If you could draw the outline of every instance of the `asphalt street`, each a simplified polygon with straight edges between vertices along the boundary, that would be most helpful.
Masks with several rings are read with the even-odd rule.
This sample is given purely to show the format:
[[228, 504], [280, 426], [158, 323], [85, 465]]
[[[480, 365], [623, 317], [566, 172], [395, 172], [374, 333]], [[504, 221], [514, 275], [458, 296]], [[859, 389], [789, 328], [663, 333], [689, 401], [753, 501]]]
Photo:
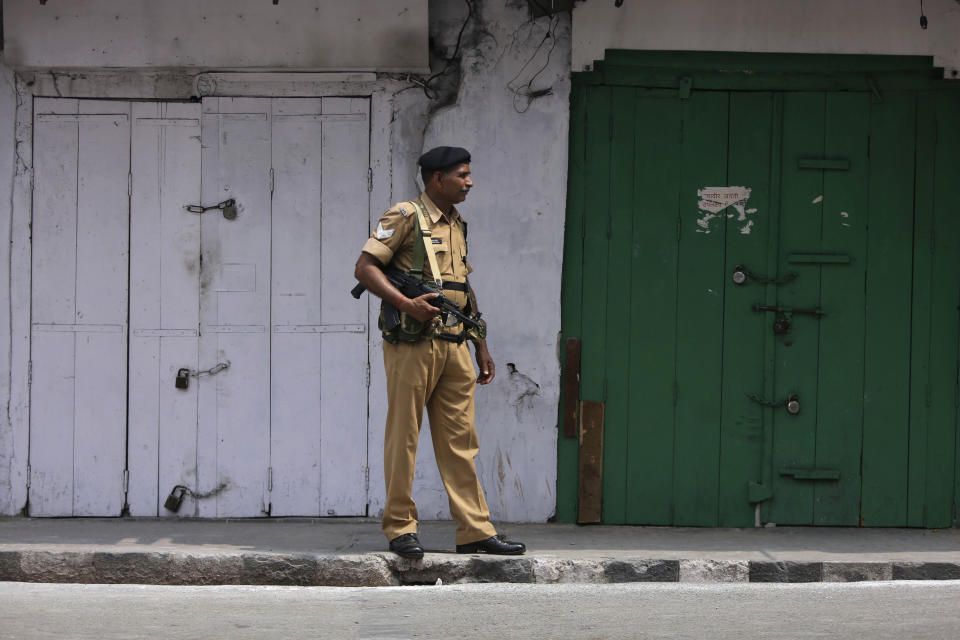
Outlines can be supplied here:
[[575, 638], [579, 640], [642, 638], [815, 638], [928, 639], [955, 638], [960, 627], [960, 581], [784, 584], [704, 584], [526, 585], [504, 584], [369, 588], [212, 586], [206, 587], [0, 583], [0, 639], [135, 639], [356, 638], [370, 640], [421, 638]]

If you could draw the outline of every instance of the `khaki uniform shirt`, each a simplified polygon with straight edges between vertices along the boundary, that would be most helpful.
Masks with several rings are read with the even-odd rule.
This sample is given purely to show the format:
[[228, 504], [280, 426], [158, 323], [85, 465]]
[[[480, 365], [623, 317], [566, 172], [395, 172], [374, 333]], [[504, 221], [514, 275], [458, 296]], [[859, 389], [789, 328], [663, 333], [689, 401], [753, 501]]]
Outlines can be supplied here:
[[[412, 265], [414, 239], [414, 225], [417, 217], [415, 208], [408, 201], [394, 205], [384, 214], [362, 250], [378, 259], [385, 266], [391, 265], [406, 272]], [[443, 282], [465, 282], [472, 269], [466, 257], [467, 249], [465, 237], [456, 223], [459, 213], [452, 207], [449, 216], [444, 216], [424, 192], [417, 200], [424, 209], [425, 219], [430, 228], [432, 244]], [[444, 295], [461, 308], [466, 304], [467, 296], [465, 292], [454, 290], [444, 290]], [[433, 278], [428, 259], [425, 255], [423, 264], [425, 274]]]

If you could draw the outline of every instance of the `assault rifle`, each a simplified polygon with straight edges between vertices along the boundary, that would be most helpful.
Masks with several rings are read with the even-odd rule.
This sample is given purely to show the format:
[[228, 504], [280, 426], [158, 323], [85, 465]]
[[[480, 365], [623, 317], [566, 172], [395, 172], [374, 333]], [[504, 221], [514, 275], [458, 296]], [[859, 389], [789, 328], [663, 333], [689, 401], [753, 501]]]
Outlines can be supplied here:
[[[434, 306], [440, 309], [441, 320], [446, 324], [448, 314], [454, 317], [468, 328], [481, 329], [481, 325], [477, 321], [479, 313], [475, 319], [466, 315], [431, 282], [425, 282], [398, 269], [391, 267], [383, 270], [388, 280], [405, 296], [412, 299], [427, 294], [438, 294], [429, 302]], [[385, 328], [390, 329], [400, 324], [399, 310], [394, 306], [384, 301], [383, 305]], [[364, 285], [358, 284], [350, 291], [353, 298], [358, 299], [366, 289]]]

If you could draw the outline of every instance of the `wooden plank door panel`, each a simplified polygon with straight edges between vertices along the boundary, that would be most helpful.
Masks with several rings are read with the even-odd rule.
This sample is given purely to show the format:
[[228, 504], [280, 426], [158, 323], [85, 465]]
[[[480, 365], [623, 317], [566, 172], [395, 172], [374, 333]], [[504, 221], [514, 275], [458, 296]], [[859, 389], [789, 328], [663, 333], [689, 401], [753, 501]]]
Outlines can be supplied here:
[[[130, 355], [129, 482], [128, 505], [131, 516], [175, 516], [163, 508], [163, 502], [176, 484], [197, 490], [197, 379], [190, 379], [188, 390], [175, 389], [174, 380], [179, 368], [198, 369], [199, 280], [200, 264], [200, 215], [186, 211], [185, 205], [200, 203], [200, 105], [196, 103], [133, 103], [132, 143]], [[190, 516], [196, 508], [189, 493], [175, 515]]]
[[916, 94], [912, 92], [885, 92], [883, 102], [870, 105], [869, 224], [865, 294], [863, 428], [863, 446], [861, 523], [867, 526], [904, 526], [907, 520], [908, 456], [909, 444], [910, 330], [913, 247], [909, 240], [914, 232], [913, 200], [916, 142]]
[[226, 220], [217, 210], [203, 214], [201, 222], [200, 337], [199, 369], [208, 370], [224, 362], [230, 367], [214, 375], [203, 375], [199, 378], [198, 487], [210, 497], [199, 501], [198, 515], [205, 517], [242, 517], [261, 516], [269, 513], [270, 409], [270, 264], [271, 234], [270, 179], [271, 158], [270, 101], [266, 99], [238, 99], [216, 98], [202, 101], [202, 196], [205, 206], [234, 198], [239, 213], [235, 220]]
[[723, 317], [725, 215], [710, 221], [698, 205], [701, 189], [727, 185], [729, 95], [725, 92], [695, 92], [682, 105], [684, 120], [680, 190], [680, 235], [678, 243], [677, 300], [676, 398], [674, 462], [674, 525], [713, 526], [717, 524], [720, 426]]
[[[725, 235], [726, 252], [723, 274], [724, 299], [723, 332], [722, 408], [721, 415], [718, 524], [722, 526], [751, 526], [754, 522], [754, 506], [749, 502], [748, 485], [761, 479], [764, 441], [764, 407], [748, 398], [749, 394], [764, 396], [767, 345], [772, 334], [771, 319], [766, 314], [753, 311], [753, 305], [764, 302], [768, 295], [775, 295], [776, 284], [763, 281], [779, 278], [776, 263], [770, 261], [770, 242], [775, 241], [777, 207], [771, 200], [771, 172], [778, 170], [779, 165], [773, 157], [774, 97], [772, 93], [731, 93], [730, 100], [729, 144], [727, 185], [750, 188], [749, 200], [740, 208], [728, 208]], [[752, 275], [740, 284], [733, 281], [733, 272], [740, 266]]]
[[[820, 321], [815, 465], [818, 469], [839, 471], [839, 480], [814, 481], [814, 525], [859, 525], [863, 405], [865, 306], [864, 291], [869, 203], [868, 194], [868, 145], [870, 96], [866, 93], [829, 93], [826, 98], [824, 157], [849, 161], [849, 170], [823, 170], [823, 199], [819, 204], [821, 216], [821, 251], [850, 256], [850, 263], [821, 267], [820, 304], [826, 314]], [[789, 246], [789, 239], [784, 238], [784, 246]]]
[[317, 277], [321, 285], [321, 322], [337, 329], [321, 334], [321, 396], [323, 403], [321, 418], [321, 492], [320, 515], [362, 515], [366, 513], [368, 456], [367, 447], [367, 313], [365, 307], [343, 293], [342, 283], [352, 283], [356, 249], [342, 239], [361, 237], [368, 231], [369, 197], [366, 179], [369, 165], [369, 101], [365, 99], [341, 98], [324, 98], [323, 151], [322, 198], [323, 230], [320, 247], [321, 270]]
[[957, 474], [958, 416], [960, 393], [958, 386], [958, 353], [960, 347], [960, 223], [956, 203], [956, 187], [960, 182], [960, 159], [956, 150], [960, 147], [960, 124], [957, 117], [960, 101], [955, 92], [940, 92], [933, 97], [932, 111], [935, 119], [937, 136], [934, 160], [934, 181], [931, 248], [932, 258], [930, 285], [931, 299], [929, 332], [931, 348], [926, 400], [929, 406], [929, 420], [925, 443], [921, 443], [926, 470], [922, 487], [911, 487], [911, 500], [923, 496], [923, 527], [946, 527], [956, 523], [955, 505], [957, 501], [954, 482]]
[[128, 226], [130, 153], [129, 102], [37, 100], [35, 114], [36, 191], [41, 194], [34, 207], [34, 245], [31, 359], [35, 373], [31, 396], [31, 515], [119, 516], [124, 504], [123, 476], [125, 467], [126, 429]]
[[[823, 172], [798, 169], [798, 160], [805, 157], [822, 158], [824, 153], [824, 127], [825, 94], [819, 93], [789, 93], [784, 96], [781, 167], [782, 183], [780, 210], [780, 239], [789, 239], [789, 245], [781, 242], [777, 272], [797, 271], [798, 278], [778, 288], [777, 304], [785, 307], [806, 309], [819, 305], [820, 265], [794, 264], [787, 259], [791, 252], [819, 252], [821, 245], [820, 223], [823, 192]], [[767, 519], [773, 522], [808, 523], [813, 519], [813, 484], [780, 474], [781, 469], [814, 467], [816, 422], [819, 320], [812, 316], [795, 316], [789, 333], [776, 336], [775, 396], [766, 400], [780, 402], [794, 394], [799, 397], [802, 409], [798, 415], [789, 415], [782, 406], [774, 411], [774, 448], [772, 464], [774, 496]], [[768, 316], [766, 320], [771, 326], [775, 318]]]
[[343, 284], [351, 281], [355, 255], [343, 238], [361, 236], [366, 232], [368, 204], [366, 177], [369, 160], [369, 102], [365, 99], [278, 99], [273, 102], [273, 148], [275, 187], [273, 196], [272, 373], [271, 449], [273, 474], [272, 513], [276, 515], [364, 515], [366, 511], [366, 328], [364, 308], [343, 293]]
[[[627, 474], [626, 523], [672, 524], [674, 463], [673, 455], [675, 399], [674, 395], [675, 339], [677, 328], [677, 296], [675, 275], [677, 268], [676, 238], [679, 212], [681, 157], [680, 148], [682, 120], [679, 100], [674, 92], [639, 92], [634, 117], [634, 155], [632, 187], [634, 217], [631, 235], [629, 308], [630, 332], [629, 406], [630, 428], [626, 444]], [[619, 446], [611, 441], [608, 446]]]
[[325, 229], [322, 205], [322, 183], [320, 179], [326, 169], [323, 162], [321, 99], [273, 100], [273, 167], [275, 174], [272, 227], [273, 251], [271, 306], [273, 325], [271, 375], [271, 465], [273, 469], [272, 513], [278, 515], [319, 515], [321, 484], [320, 450], [321, 446], [321, 339], [321, 237]]
[[[633, 421], [629, 409], [630, 350], [623, 347], [632, 337], [632, 320], [622, 302], [632, 287], [632, 271], [631, 267], [634, 214], [634, 191], [631, 185], [634, 174], [635, 114], [636, 90], [628, 87], [616, 87], [611, 90], [610, 171], [610, 189], [607, 272], [604, 280], [607, 291], [608, 306], [605, 331], [607, 338], [604, 351], [606, 390], [605, 405], [600, 413], [604, 418], [598, 422], [604, 441], [623, 444], [629, 442], [629, 432]], [[626, 507], [630, 498], [627, 488], [628, 448], [624, 446], [603, 447], [602, 463], [603, 497], [603, 521], [610, 523], [626, 522]], [[586, 507], [581, 503], [581, 522]], [[580, 476], [586, 481], [585, 470], [581, 469]], [[587, 426], [585, 421], [583, 428], [586, 437]], [[581, 461], [585, 455], [581, 449]]]
[[[69, 120], [34, 117], [34, 191], [32, 237], [32, 288], [31, 312], [34, 324], [74, 325], [76, 316], [75, 305], [76, 219], [78, 167], [78, 124]], [[72, 332], [34, 332], [31, 336], [32, 383], [31, 387], [30, 516], [73, 515], [73, 410], [75, 338]], [[77, 113], [77, 101], [36, 99], [34, 107], [37, 114], [60, 113]]]

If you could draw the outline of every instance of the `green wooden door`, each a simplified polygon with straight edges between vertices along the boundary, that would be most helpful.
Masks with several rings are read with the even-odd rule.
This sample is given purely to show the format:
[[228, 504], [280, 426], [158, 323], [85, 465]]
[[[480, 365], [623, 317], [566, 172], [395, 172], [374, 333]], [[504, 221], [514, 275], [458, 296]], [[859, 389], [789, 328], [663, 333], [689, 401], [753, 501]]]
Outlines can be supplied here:
[[[564, 336], [582, 338], [580, 400], [605, 403], [602, 467], [602, 521], [609, 523], [744, 526], [756, 523], [889, 526], [940, 526], [951, 521], [957, 481], [957, 400], [957, 380], [960, 226], [949, 190], [960, 175], [956, 142], [960, 102], [955, 92], [815, 90], [675, 90], [587, 83], [575, 88], [572, 106], [571, 167], [564, 283]], [[575, 443], [561, 439], [558, 514], [573, 520]]]

